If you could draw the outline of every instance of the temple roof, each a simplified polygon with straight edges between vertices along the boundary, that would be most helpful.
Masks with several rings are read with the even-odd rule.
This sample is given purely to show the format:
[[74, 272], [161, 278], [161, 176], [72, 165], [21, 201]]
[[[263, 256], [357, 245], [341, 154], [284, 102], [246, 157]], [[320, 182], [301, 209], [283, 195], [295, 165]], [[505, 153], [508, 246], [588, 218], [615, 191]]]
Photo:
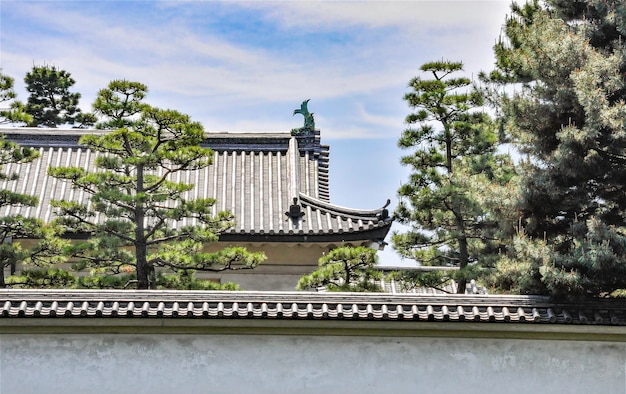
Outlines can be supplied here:
[[[197, 185], [190, 193], [189, 198], [216, 198], [215, 212], [226, 210], [235, 214], [236, 225], [221, 236], [222, 241], [247, 241], [344, 241], [369, 240], [382, 242], [392, 222], [385, 206], [371, 210], [353, 209], [330, 204], [329, 181], [329, 146], [320, 144], [320, 134], [318, 130], [312, 136], [293, 136], [289, 133], [208, 133], [203, 145], [213, 149], [213, 165], [201, 170], [183, 172], [176, 180]], [[10, 164], [4, 166], [3, 171], [19, 173], [19, 181], [4, 181], [0, 188], [39, 197], [38, 207], [4, 207], [0, 215], [19, 214], [30, 217], [37, 217], [48, 222], [55, 216], [50, 200], [83, 200], [88, 197], [72, 189], [70, 184], [48, 176], [47, 168], [51, 166], [73, 166], [92, 167], [98, 154], [79, 144], [79, 138], [84, 134], [105, 133], [100, 130], [20, 128], [0, 128], [0, 132], [9, 140], [39, 150], [40, 158], [31, 163], [18, 165]], [[185, 225], [193, 222], [181, 221], [175, 225]]]

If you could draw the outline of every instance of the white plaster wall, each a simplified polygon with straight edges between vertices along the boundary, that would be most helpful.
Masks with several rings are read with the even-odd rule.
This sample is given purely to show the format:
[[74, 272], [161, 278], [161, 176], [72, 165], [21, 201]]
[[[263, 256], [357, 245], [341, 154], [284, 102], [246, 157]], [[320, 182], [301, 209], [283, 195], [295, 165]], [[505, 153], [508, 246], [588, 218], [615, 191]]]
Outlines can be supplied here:
[[225, 274], [221, 276], [221, 283], [229, 282], [236, 282], [243, 290], [262, 291], [294, 291], [299, 280], [302, 275], [282, 275], [260, 274], [251, 275], [249, 274]]
[[626, 343], [596, 342], [422, 338], [267, 336], [243, 335], [11, 335], [0, 335], [0, 393], [278, 393], [547, 393], [626, 393]]

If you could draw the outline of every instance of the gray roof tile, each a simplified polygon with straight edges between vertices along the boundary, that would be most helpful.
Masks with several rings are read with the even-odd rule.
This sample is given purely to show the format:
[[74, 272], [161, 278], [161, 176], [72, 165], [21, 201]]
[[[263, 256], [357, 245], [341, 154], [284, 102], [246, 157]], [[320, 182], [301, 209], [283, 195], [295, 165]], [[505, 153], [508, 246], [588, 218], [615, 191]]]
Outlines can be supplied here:
[[129, 317], [138, 318], [289, 319], [310, 320], [362, 320], [454, 322], [517, 323], [596, 325], [626, 326], [626, 302], [618, 300], [602, 300], [577, 303], [559, 303], [539, 296], [461, 296], [451, 295], [441, 296], [346, 293], [268, 292], [136, 291], [26, 290], [0, 290], [0, 318], [18, 318], [92, 317], [113, 318]]
[[[196, 188], [189, 192], [189, 197], [208, 197], [217, 199], [214, 211], [230, 210], [236, 217], [236, 225], [222, 236], [265, 235], [266, 240], [268, 235], [283, 236], [281, 240], [290, 235], [321, 235], [344, 239], [383, 239], [392, 221], [384, 207], [369, 211], [345, 208], [331, 204], [329, 200], [328, 179], [329, 147], [321, 144], [318, 131], [314, 137], [293, 137], [288, 133], [208, 133], [204, 144], [214, 150], [213, 165], [201, 170], [179, 173], [174, 180], [196, 184]], [[54, 199], [85, 200], [88, 196], [72, 188], [68, 183], [59, 181], [46, 175], [49, 166], [67, 166], [92, 167], [98, 154], [78, 145], [79, 137], [86, 134], [104, 132], [95, 130], [59, 130], [55, 129], [3, 128], [0, 132], [9, 140], [38, 149], [41, 158], [33, 162], [21, 165], [9, 164], [4, 167], [4, 172], [18, 172], [20, 181], [3, 181], [0, 188], [37, 196], [41, 203], [36, 207], [5, 207], [2, 214], [20, 214], [50, 221], [55, 217], [49, 202]], [[296, 197], [305, 214], [301, 219], [293, 220], [285, 214]], [[175, 225], [188, 224], [184, 221]]]

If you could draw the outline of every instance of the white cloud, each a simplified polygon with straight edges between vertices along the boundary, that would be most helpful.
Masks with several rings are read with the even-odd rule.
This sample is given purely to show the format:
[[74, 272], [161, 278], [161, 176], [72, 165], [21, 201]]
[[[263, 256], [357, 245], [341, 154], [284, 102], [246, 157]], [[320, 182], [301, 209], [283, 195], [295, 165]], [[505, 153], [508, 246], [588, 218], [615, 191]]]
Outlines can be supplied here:
[[[75, 88], [83, 94], [82, 106], [87, 111], [98, 90], [113, 79], [122, 78], [144, 82], [151, 88], [149, 100], [157, 105], [177, 108], [200, 120], [211, 120], [211, 125], [233, 130], [272, 129], [288, 125], [277, 119], [267, 118], [267, 107], [287, 102], [298, 103], [303, 97], [312, 98], [320, 105], [327, 101], [360, 104], [355, 113], [317, 113], [319, 121], [326, 119], [328, 136], [351, 138], [370, 138], [389, 128], [397, 128], [397, 114], [388, 115], [364, 110], [379, 105], [383, 90], [403, 113], [406, 107], [401, 98], [406, 89], [406, 84], [423, 62], [441, 58], [464, 61], [472, 73], [491, 64], [491, 47], [503, 21], [504, 2], [415, 2], [268, 2], [220, 3], [190, 2], [181, 4], [159, 2], [155, 4], [161, 14], [159, 22], [151, 20], [149, 15], [136, 15], [136, 24], [126, 15], [116, 15], [112, 7], [101, 6], [107, 12], [97, 13], [74, 2], [3, 3], [4, 25], [21, 26], [18, 30], [2, 26], [2, 62], [4, 71], [19, 80], [33, 64], [50, 63], [71, 72], [77, 83]], [[187, 18], [197, 10], [205, 11], [219, 7], [217, 18], [224, 12], [232, 14], [241, 9], [284, 30], [275, 39], [289, 39], [291, 33], [313, 32], [317, 40], [314, 53], [301, 49], [283, 48], [280, 44], [265, 46], [235, 39], [225, 26], [226, 33], [218, 34]], [[242, 114], [237, 111], [243, 105], [247, 110]]]
[[461, 28], [470, 28], [479, 27], [492, 22], [494, 17], [500, 17], [502, 7], [508, 8], [509, 0], [499, 0], [485, 1], [475, 0], [457, 1], [415, 0], [413, 1], [372, 1], [368, 2], [358, 1], [310, 1], [270, 2], [262, 1], [238, 3], [239, 7], [250, 7], [268, 11], [268, 16], [289, 29], [313, 30], [323, 28], [340, 30], [349, 27], [373, 28], [394, 27], [413, 31], [454, 26]]
[[[2, 2], [2, 23], [0, 27], [0, 62], [4, 72], [15, 78], [20, 100], [26, 100], [22, 77], [35, 64], [54, 64], [70, 72], [77, 82], [75, 88], [83, 95], [81, 106], [88, 111], [98, 90], [106, 86], [110, 80], [122, 78], [143, 82], [150, 87], [148, 101], [156, 106], [176, 109], [189, 114], [209, 131], [286, 131], [302, 125], [302, 118], [290, 116], [301, 100], [308, 97], [324, 142], [331, 140], [331, 195], [333, 202], [350, 207], [374, 208], [392, 196], [409, 171], [399, 164], [400, 153], [395, 143], [405, 125], [403, 121], [409, 110], [402, 98], [409, 80], [417, 74], [421, 63], [442, 58], [464, 62], [469, 73], [491, 68], [493, 46], [500, 32], [509, 1], [414, 1], [373, 1], [240, 2], [184, 1], [167, 2], [107, 1]], [[355, 165], [364, 176], [354, 177]]]

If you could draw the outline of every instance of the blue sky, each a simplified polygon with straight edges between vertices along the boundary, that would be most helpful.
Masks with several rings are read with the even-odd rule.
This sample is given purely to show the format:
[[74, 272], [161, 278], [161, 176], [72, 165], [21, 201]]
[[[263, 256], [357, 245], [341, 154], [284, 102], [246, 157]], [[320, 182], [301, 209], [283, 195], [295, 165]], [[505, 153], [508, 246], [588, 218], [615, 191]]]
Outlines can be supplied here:
[[[203, 123], [206, 131], [286, 131], [302, 125], [302, 117], [292, 117], [293, 110], [305, 99], [310, 99], [309, 110], [315, 113], [316, 127], [321, 130], [322, 142], [331, 145], [330, 184], [331, 202], [345, 207], [371, 209], [381, 207], [388, 197], [397, 204], [396, 190], [409, 174], [398, 162], [403, 152], [395, 147], [409, 110], [403, 99], [409, 80], [418, 74], [420, 65], [428, 61], [444, 59], [463, 62], [468, 77], [493, 67], [493, 50], [511, 3], [507, 0], [494, 1], [256, 1], [238, 2], [198, 1], [21, 1], [1, 0], [0, 5], [0, 66], [4, 73], [15, 78], [18, 99], [26, 101], [23, 78], [33, 65], [50, 64], [69, 71], [76, 81], [74, 89], [82, 94], [80, 106], [88, 112], [97, 92], [112, 80], [121, 78], [145, 83], [150, 89], [148, 102], [159, 107], [176, 109]], [[399, 259], [390, 246], [378, 256], [384, 265], [413, 264]]]

